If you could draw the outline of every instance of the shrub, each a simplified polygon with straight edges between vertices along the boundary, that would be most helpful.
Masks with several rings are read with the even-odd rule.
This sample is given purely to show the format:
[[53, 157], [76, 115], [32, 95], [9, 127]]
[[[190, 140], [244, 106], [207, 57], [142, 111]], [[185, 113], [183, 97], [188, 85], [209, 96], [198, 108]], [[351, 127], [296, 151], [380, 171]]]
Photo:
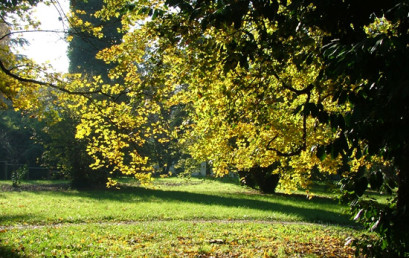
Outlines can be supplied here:
[[12, 186], [15, 187], [19, 187], [21, 183], [21, 180], [27, 175], [28, 171], [28, 167], [29, 166], [25, 165], [12, 172], [11, 178], [12, 182]]

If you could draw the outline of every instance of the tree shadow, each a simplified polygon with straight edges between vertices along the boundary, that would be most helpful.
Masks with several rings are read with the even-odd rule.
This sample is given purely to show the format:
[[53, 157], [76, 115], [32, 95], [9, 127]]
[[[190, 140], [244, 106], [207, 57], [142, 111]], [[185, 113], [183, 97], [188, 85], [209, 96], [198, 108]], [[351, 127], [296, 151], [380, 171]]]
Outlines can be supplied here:
[[0, 193], [3, 192], [21, 192], [26, 191], [30, 192], [41, 191], [59, 191], [68, 190], [70, 187], [70, 185], [66, 183], [45, 184], [41, 184], [37, 182], [28, 182], [30, 183], [23, 184], [16, 187], [14, 187], [11, 185], [4, 184], [0, 185]]
[[[9, 246], [5, 246], [3, 243], [4, 239], [0, 238], [0, 257], [4, 257], [5, 258], [9, 257], [11, 258], [24, 257], [16, 253], [15, 249]], [[11, 215], [3, 216], [5, 215], [0, 215], [0, 229], [2, 228], [1, 224], [2, 225], [4, 221], [10, 222], [11, 221], [22, 221], [28, 218], [30, 216], [28, 215]], [[1, 235], [1, 231], [0, 233]]]
[[[3, 222], [22, 222], [27, 221], [30, 217], [32, 215], [28, 214], [23, 214], [25, 215], [0, 215], [0, 228], [4, 227], [2, 226]], [[7, 227], [6, 225], [5, 227]]]
[[14, 252], [14, 251], [11, 247], [3, 246], [1, 245], [1, 241], [0, 244], [0, 257], [7, 258], [15, 258], [24, 257], [20, 255]]
[[[354, 226], [348, 215], [329, 211], [319, 206], [333, 205], [335, 206], [339, 205], [336, 201], [326, 198], [316, 198], [309, 200], [303, 195], [296, 196], [279, 194], [275, 195], [264, 195], [260, 196], [252, 195], [246, 196], [242, 194], [231, 194], [215, 195], [203, 193], [196, 193], [184, 191], [176, 191], [156, 189], [148, 189], [140, 187], [128, 186], [117, 190], [107, 190], [70, 191], [66, 191], [54, 192], [55, 195], [70, 196], [74, 196], [99, 200], [108, 200], [128, 203], [147, 202], [154, 201], [190, 203], [206, 205], [215, 205], [234, 208], [238, 207], [264, 211], [278, 212], [284, 214], [295, 215], [300, 218], [305, 222], [328, 224], [336, 224], [342, 226]], [[284, 204], [279, 202], [286, 202]]]

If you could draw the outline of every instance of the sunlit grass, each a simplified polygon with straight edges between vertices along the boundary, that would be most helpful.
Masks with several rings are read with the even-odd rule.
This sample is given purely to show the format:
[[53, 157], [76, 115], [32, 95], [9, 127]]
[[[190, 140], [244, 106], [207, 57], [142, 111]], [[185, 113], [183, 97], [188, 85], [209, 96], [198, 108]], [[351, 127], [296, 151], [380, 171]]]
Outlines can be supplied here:
[[0, 193], [0, 207], [2, 211], [0, 220], [3, 225], [30, 224], [48, 224], [65, 222], [74, 223], [108, 221], [177, 220], [210, 219], [292, 221], [313, 222], [330, 224], [353, 225], [345, 213], [346, 208], [342, 206], [336, 201], [326, 198], [314, 198], [310, 200], [301, 195], [289, 196], [281, 194], [273, 195], [262, 195], [251, 189], [244, 188], [232, 182], [196, 179], [187, 180], [170, 178], [157, 180], [153, 189], [147, 189], [130, 185], [125, 185], [119, 190], [105, 189], [81, 191], [73, 190], [45, 191], [16, 191]]
[[5, 245], [9, 247], [8, 253], [30, 254], [32, 256], [66, 256], [101, 257], [123, 257], [128, 255], [134, 257], [146, 256], [150, 257], [167, 256], [177, 257], [182, 256], [192, 257], [196, 256], [231, 257], [235, 256], [250, 257], [277, 256], [285, 257], [299, 255], [333, 256], [344, 257], [353, 254], [353, 249], [349, 246], [344, 246], [345, 238], [357, 236], [358, 232], [351, 229], [330, 226], [284, 224], [245, 222], [221, 223], [209, 222], [162, 221], [158, 222], [144, 222], [129, 224], [108, 225], [104, 224], [70, 225], [49, 226], [38, 228], [15, 229], [2, 233], [1, 237]]
[[331, 198], [332, 194], [325, 195], [325, 186], [315, 186], [308, 197], [302, 190], [291, 196], [282, 193], [272, 194], [261, 194], [252, 189], [240, 186], [235, 178], [228, 178], [219, 180], [194, 178], [190, 179], [170, 178], [158, 179], [151, 188], [142, 188], [135, 181], [125, 178], [120, 180], [121, 189], [98, 189], [81, 191], [70, 189], [68, 182], [23, 182], [21, 190], [12, 190], [10, 182], [0, 182], [0, 239], [0, 257], [39, 256], [79, 256], [86, 257], [113, 256], [117, 257], [130, 256], [134, 257], [145, 256], [229, 257], [235, 256], [250, 257], [276, 256], [280, 257], [297, 256], [344, 256], [353, 255], [353, 248], [344, 245], [346, 238], [363, 234], [346, 213], [347, 208]]

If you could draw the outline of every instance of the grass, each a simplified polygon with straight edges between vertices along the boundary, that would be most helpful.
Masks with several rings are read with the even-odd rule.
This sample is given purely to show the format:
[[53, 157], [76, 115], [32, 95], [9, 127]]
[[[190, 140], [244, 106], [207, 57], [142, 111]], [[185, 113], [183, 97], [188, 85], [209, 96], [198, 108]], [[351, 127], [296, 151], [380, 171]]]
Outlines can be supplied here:
[[89, 257], [94, 256], [113, 256], [118, 257], [131, 256], [136, 257], [145, 256], [154, 257], [170, 255], [175, 256], [217, 256], [221, 257], [244, 256], [287, 256], [295, 253], [302, 254], [333, 256], [344, 256], [353, 254], [353, 248], [343, 246], [346, 237], [356, 234], [353, 230], [331, 226], [307, 225], [292, 225], [240, 222], [223, 223], [209, 222], [158, 221], [129, 224], [106, 225], [100, 224], [47, 226], [39, 228], [16, 229], [3, 233], [4, 244], [14, 249], [14, 253], [35, 254], [39, 256], [67, 256], [72, 255]]
[[[82, 191], [67, 189], [61, 181], [57, 188], [46, 188], [53, 182], [23, 182], [22, 191], [4, 191], [11, 182], [0, 182], [0, 223], [1, 227], [0, 240], [0, 256], [26, 255], [33, 256], [143, 256], [242, 256], [286, 256], [296, 254], [306, 254], [322, 256], [346, 256], [354, 251], [350, 247], [343, 246], [347, 237], [361, 234], [345, 213], [346, 208], [321, 193], [323, 187], [318, 187], [316, 196], [309, 200], [305, 195], [299, 194], [289, 196], [281, 193], [273, 195], [264, 195], [238, 185], [235, 179], [216, 180], [167, 178], [155, 180], [153, 189], [140, 188], [132, 181], [125, 179], [121, 180], [122, 186], [120, 190], [101, 189]], [[44, 186], [36, 190], [35, 186], [40, 184]]]
[[119, 190], [98, 190], [78, 191], [74, 190], [66, 191], [25, 191], [3, 192], [0, 196], [0, 205], [2, 212], [0, 216], [0, 222], [4, 225], [32, 224], [75, 223], [109, 221], [172, 220], [213, 219], [294, 221], [305, 222], [314, 222], [332, 224], [351, 225], [348, 215], [343, 213], [344, 209], [337, 202], [327, 198], [319, 197], [309, 200], [304, 196], [299, 195], [295, 196], [277, 195], [262, 195], [233, 183], [211, 180], [192, 179], [187, 181], [172, 178], [156, 180], [154, 189], [147, 189], [128, 185]]

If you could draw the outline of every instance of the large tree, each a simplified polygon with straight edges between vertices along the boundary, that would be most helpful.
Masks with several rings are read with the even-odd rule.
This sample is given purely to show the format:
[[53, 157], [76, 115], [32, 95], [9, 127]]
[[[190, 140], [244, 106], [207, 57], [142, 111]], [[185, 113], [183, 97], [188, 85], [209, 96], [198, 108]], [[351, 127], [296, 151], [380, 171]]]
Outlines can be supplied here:
[[[362, 154], [371, 155], [378, 154], [393, 162], [396, 169], [398, 187], [396, 203], [392, 203], [390, 208], [372, 208], [365, 205], [361, 209], [369, 214], [376, 214], [376, 219], [368, 223], [372, 229], [381, 233], [383, 237], [381, 247], [390, 250], [397, 249], [388, 255], [409, 255], [409, 230], [408, 225], [405, 221], [409, 221], [409, 190], [407, 186], [409, 182], [409, 121], [408, 117], [409, 105], [408, 85], [409, 81], [409, 25], [408, 21], [409, 5], [408, 1], [382, 1], [368, 2], [342, 1], [333, 5], [322, 4], [317, 6], [317, 11], [323, 14], [326, 9], [326, 24], [311, 16], [309, 22], [316, 24], [325, 31], [330, 33], [323, 48], [323, 53], [327, 62], [326, 76], [338, 81], [344, 81], [356, 87], [344, 88], [338, 87], [332, 97], [339, 103], [351, 102], [352, 110], [342, 119], [332, 124], [341, 127], [346, 139], [351, 147], [363, 146]], [[362, 182], [362, 177], [356, 176], [351, 179], [356, 182]], [[383, 170], [382, 174], [385, 179], [389, 170]], [[365, 219], [368, 215], [361, 211], [361, 218]], [[363, 189], [367, 188], [364, 183]]]
[[[118, 31], [120, 24], [119, 19], [113, 19], [109, 21], [103, 21], [94, 16], [95, 12], [101, 9], [103, 4], [103, 0], [81, 1], [83, 0], [75, 1], [70, 1], [70, 27], [68, 33], [69, 45], [68, 49], [69, 65], [69, 72], [78, 75], [78, 77], [84, 80], [89, 80], [94, 77], [98, 77], [108, 83], [112, 82], [108, 77], [109, 70], [112, 66], [95, 58], [98, 52], [119, 42], [122, 36]], [[93, 163], [93, 159], [87, 154], [87, 140], [80, 140], [75, 138], [77, 126], [81, 117], [67, 107], [65, 102], [63, 109], [61, 106], [57, 108], [60, 118], [58, 122], [52, 122], [47, 131], [49, 138], [45, 139], [44, 143], [47, 148], [48, 159], [51, 163], [55, 163], [69, 175], [72, 180], [73, 187], [86, 187], [104, 185], [108, 176], [107, 169], [92, 170], [89, 166]]]
[[[220, 50], [225, 56], [224, 60], [226, 69], [239, 65], [246, 68], [246, 75], [254, 67], [254, 63], [265, 63], [275, 57], [280, 61], [291, 60], [298, 68], [310, 60], [321, 61], [320, 73], [311, 84], [304, 83], [306, 92], [318, 92], [328, 96], [331, 102], [340, 106], [348, 106], [346, 110], [330, 112], [321, 99], [304, 107], [313, 117], [339, 131], [337, 139], [326, 145], [316, 141], [318, 156], [323, 158], [326, 153], [336, 157], [354, 158], [359, 161], [377, 154], [394, 163], [398, 180], [398, 187], [396, 208], [387, 208], [363, 210], [360, 215], [367, 213], [364, 217], [376, 214], [376, 219], [369, 223], [373, 230], [380, 232], [383, 238], [381, 248], [385, 249], [387, 255], [407, 255], [409, 238], [407, 228], [409, 200], [408, 136], [408, 69], [408, 19], [409, 7], [407, 1], [280, 1], [282, 2], [242, 1], [226, 4], [221, 1], [201, 1], [190, 3], [183, 1], [167, 1], [171, 6], [180, 8], [181, 12], [189, 17], [190, 22], [196, 21], [205, 29], [213, 28], [219, 33], [237, 34], [242, 35], [234, 43]], [[361, 195], [368, 185], [359, 173], [351, 175], [356, 196]], [[286, 77], [276, 72], [281, 69], [274, 64], [270, 64], [262, 70], [271, 75], [277, 74], [286, 83]], [[257, 23], [263, 23], [255, 31], [248, 30]], [[351, 166], [346, 166], [346, 173], [354, 170]], [[273, 24], [273, 29], [266, 26], [267, 21]], [[247, 85], [242, 83], [238, 87], [242, 89]], [[258, 76], [264, 80], [266, 76]], [[317, 35], [322, 37], [317, 41]], [[263, 56], [260, 52], [269, 54]], [[292, 91], [297, 94], [297, 89]]]
[[95, 13], [103, 7], [103, 0], [92, 0], [88, 1], [78, 0], [73, 0], [69, 2], [72, 15], [69, 32], [69, 36], [70, 40], [69, 44], [68, 55], [70, 61], [69, 70], [70, 73], [81, 73], [85, 77], [100, 76], [107, 82], [109, 82], [108, 73], [112, 65], [107, 64], [101, 60], [96, 59], [96, 54], [100, 51], [113, 45], [117, 44], [121, 41], [122, 35], [119, 31], [121, 26], [119, 18], [114, 18], [107, 21], [104, 21], [99, 18], [95, 17]]
[[[250, 169], [256, 166], [264, 167], [279, 164], [273, 173], [281, 173], [282, 184], [297, 182], [303, 185], [312, 167], [317, 166], [323, 171], [343, 170], [345, 176], [351, 177], [355, 196], [359, 197], [368, 184], [360, 175], [363, 167], [369, 167], [376, 154], [395, 165], [398, 178], [398, 195], [396, 207], [391, 210], [384, 208], [380, 210], [372, 224], [373, 229], [387, 234], [382, 248], [391, 247], [388, 251], [402, 256], [407, 250], [407, 230], [400, 234], [399, 230], [408, 218], [409, 197], [406, 185], [408, 181], [407, 156], [407, 86], [408, 24], [407, 20], [408, 4], [403, 1], [316, 1], [312, 0], [286, 1], [197, 1], [169, 0], [165, 4], [144, 2], [133, 3], [110, 1], [100, 14], [106, 17], [124, 14], [123, 25], [127, 33], [122, 44], [100, 53], [100, 57], [109, 62], [120, 60], [116, 73], [132, 78], [134, 69], [147, 63], [155, 67], [149, 77], [149, 84], [133, 76], [134, 89], [146, 85], [156, 88], [159, 94], [175, 94], [168, 104], [181, 103], [192, 106], [191, 118], [182, 125], [189, 128], [190, 136], [182, 140], [191, 142], [190, 149], [194, 157], [212, 162], [217, 172], [222, 174], [230, 169]], [[147, 54], [146, 49], [156, 50]]]
[[[118, 66], [112, 70], [112, 76], [123, 77], [124, 83], [111, 88], [123, 89], [129, 97], [121, 106], [111, 107], [123, 116], [114, 118], [123, 127], [138, 124], [139, 132], [148, 132], [153, 125], [152, 133], [166, 135], [163, 141], [169, 141], [166, 137], [179, 135], [182, 144], [187, 142], [192, 156], [196, 159], [212, 163], [215, 172], [220, 175], [228, 173], [229, 169], [254, 171], [255, 168], [272, 168], [269, 173], [280, 174], [283, 187], [288, 189], [297, 185], [306, 186], [312, 167], [317, 166], [323, 171], [334, 173], [340, 160], [327, 158], [320, 160], [313, 154], [318, 145], [330, 143], [338, 133], [311, 115], [319, 108], [332, 112], [342, 112], [348, 107], [332, 105], [328, 92], [332, 82], [323, 80], [320, 76], [322, 61], [314, 56], [322, 39], [319, 31], [300, 32], [300, 42], [294, 43], [285, 32], [278, 31], [268, 20], [249, 19], [243, 31], [228, 25], [221, 25], [224, 31], [200, 25], [183, 11], [179, 13], [168, 11], [166, 6], [144, 3], [119, 5], [115, 2], [108, 2], [107, 7], [98, 14], [107, 19], [120, 13], [125, 13], [122, 23], [125, 34], [122, 43], [100, 52], [98, 56], [107, 62], [118, 62]], [[124, 129], [115, 132], [106, 127], [106, 119], [94, 119], [81, 125], [80, 136], [87, 136], [102, 123], [111, 135], [109, 148], [91, 148], [98, 152], [107, 152], [103, 156], [111, 158], [116, 151], [121, 158], [112, 161], [124, 161], [129, 144], [143, 144], [144, 138], [130, 138]], [[183, 105], [190, 110], [190, 117], [171, 133], [163, 124], [154, 123], [143, 129], [150, 113], [161, 114], [163, 109], [169, 109], [177, 105]], [[257, 43], [263, 36], [272, 41], [268, 48]], [[284, 9], [282, 15], [292, 27], [295, 23]], [[282, 52], [275, 54], [274, 46], [281, 44]], [[113, 144], [112, 140], [127, 143], [124, 145]], [[306, 56], [313, 56], [309, 60], [299, 63]], [[254, 49], [250, 59], [246, 50]]]
[[[100, 174], [93, 174], [89, 166], [92, 162], [91, 158], [87, 156], [85, 143], [75, 139], [75, 119], [69, 109], [66, 95], [85, 96], [89, 93], [86, 87], [82, 87], [80, 91], [72, 92], [68, 83], [74, 81], [73, 77], [53, 73], [48, 70], [46, 65], [39, 65], [25, 56], [19, 54], [19, 47], [26, 42], [24, 38], [25, 34], [38, 31], [38, 22], [32, 18], [32, 9], [40, 1], [6, 1], [1, 3], [1, 9], [0, 62], [1, 71], [0, 76], [0, 104], [2, 104], [7, 98], [14, 108], [32, 116], [43, 119], [47, 124], [43, 128], [49, 135], [38, 132], [37, 139], [46, 149], [46, 165], [55, 166], [67, 172], [74, 186], [88, 186], [97, 182], [105, 184], [106, 180], [100, 180]], [[84, 27], [77, 31], [82, 33]], [[103, 45], [99, 50], [109, 45]], [[45, 5], [50, 3], [44, 0]], [[76, 77], [79, 81], [82, 77]]]

